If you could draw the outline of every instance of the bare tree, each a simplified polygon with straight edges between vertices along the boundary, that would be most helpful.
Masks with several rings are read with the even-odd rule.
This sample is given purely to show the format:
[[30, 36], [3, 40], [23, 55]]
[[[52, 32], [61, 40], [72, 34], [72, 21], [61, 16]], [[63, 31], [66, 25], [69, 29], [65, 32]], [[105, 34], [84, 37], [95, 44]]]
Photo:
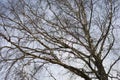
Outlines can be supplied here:
[[[118, 69], [117, 64], [119, 65], [120, 55], [119, 44], [120, 46], [119, 39], [120, 39], [119, 35], [119, 13], [118, 15], [119, 9], [119, 0], [6, 0], [1, 3], [0, 10], [1, 8], [0, 15], [0, 41], [1, 39], [0, 46], [0, 64], [1, 74], [3, 71], [5, 76], [4, 79], [7, 80], [13, 79], [18, 80], [41, 80], [36, 77], [43, 69], [47, 71], [49, 76], [53, 78], [51, 79], [57, 80], [54, 75], [46, 67], [47, 65], [51, 66], [56, 64], [60, 66], [57, 67], [62, 67], [69, 72], [82, 78], [85, 80], [120, 80], [120, 73]], [[30, 71], [25, 66], [29, 67]]]

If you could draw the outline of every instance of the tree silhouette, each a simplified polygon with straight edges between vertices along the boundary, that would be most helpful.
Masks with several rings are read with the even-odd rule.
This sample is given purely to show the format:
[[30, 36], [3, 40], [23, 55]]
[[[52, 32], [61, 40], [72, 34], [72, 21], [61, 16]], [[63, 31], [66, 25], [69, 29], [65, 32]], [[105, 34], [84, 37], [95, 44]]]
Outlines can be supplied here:
[[[42, 69], [46, 70], [54, 80], [57, 80], [51, 72], [46, 67], [46, 65], [58, 65], [58, 67], [62, 67], [70, 73], [71, 73], [86, 80], [116, 80], [120, 79], [120, 73], [118, 69], [117, 64], [119, 65], [120, 56], [119, 47], [120, 43], [119, 42], [120, 37], [119, 36], [119, 24], [118, 20], [120, 15], [118, 14], [119, 10], [119, 0], [5, 0], [5, 2], [0, 3], [0, 33], [0, 63], [1, 73], [4, 72], [3, 76], [5, 80], [15, 79], [18, 80], [39, 80], [39, 77], [35, 77], [40, 73]], [[28, 71], [25, 66], [30, 67], [31, 71]]]

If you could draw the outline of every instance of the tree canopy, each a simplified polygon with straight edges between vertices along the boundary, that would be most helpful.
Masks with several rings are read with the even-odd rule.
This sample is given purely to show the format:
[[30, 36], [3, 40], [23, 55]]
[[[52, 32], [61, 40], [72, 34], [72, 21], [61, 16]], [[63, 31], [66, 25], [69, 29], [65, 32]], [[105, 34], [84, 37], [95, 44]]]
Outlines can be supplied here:
[[[119, 16], [120, 0], [5, 0], [0, 3], [0, 61], [0, 74], [2, 75], [1, 80], [40, 80], [39, 76], [44, 69], [52, 80], [61, 80], [56, 78], [60, 74], [52, 74], [55, 70], [62, 73], [59, 69], [63, 68], [66, 75], [70, 73], [75, 76], [73, 80], [77, 80], [78, 77], [84, 80], [120, 80], [120, 69], [117, 67], [120, 67], [120, 41], [119, 43], [120, 37], [119, 35], [120, 31], [120, 26], [119, 22], [120, 14]], [[50, 70], [51, 65], [54, 68]], [[54, 66], [58, 66], [56, 70]], [[68, 76], [71, 77], [73, 76]]]

